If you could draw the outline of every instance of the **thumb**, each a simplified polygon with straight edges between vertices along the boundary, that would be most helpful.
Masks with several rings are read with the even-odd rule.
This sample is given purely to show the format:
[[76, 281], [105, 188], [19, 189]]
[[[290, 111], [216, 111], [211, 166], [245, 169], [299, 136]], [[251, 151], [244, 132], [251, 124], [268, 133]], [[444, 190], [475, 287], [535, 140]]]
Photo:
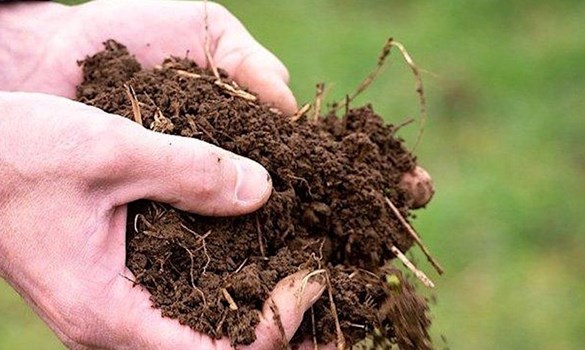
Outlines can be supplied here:
[[112, 190], [115, 205], [120, 205], [139, 199], [148, 199], [170, 204], [180, 209], [204, 215], [231, 216], [243, 214], [256, 210], [266, 202], [271, 194], [272, 185], [270, 174], [258, 163], [199, 140], [157, 133], [143, 128], [129, 120], [123, 119], [116, 128], [117, 141], [114, 142], [117, 156], [111, 158]]

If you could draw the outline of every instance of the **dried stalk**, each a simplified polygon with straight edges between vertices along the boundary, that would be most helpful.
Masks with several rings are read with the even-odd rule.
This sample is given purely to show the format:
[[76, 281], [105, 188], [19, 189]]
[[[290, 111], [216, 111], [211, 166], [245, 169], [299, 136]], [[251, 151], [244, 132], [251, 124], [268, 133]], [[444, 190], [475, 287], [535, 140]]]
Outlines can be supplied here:
[[124, 84], [124, 86], [126, 90], [127, 95], [131, 103], [134, 120], [137, 123], [143, 126], [143, 121], [139, 104], [136, 94], [132, 86], [128, 85], [129, 84]]
[[327, 282], [328, 295], [330, 303], [330, 309], [332, 314], [334, 318], [336, 330], [337, 339], [336, 344], [338, 350], [345, 350], [347, 346], [346, 347], [346, 342], [341, 328], [337, 311], [337, 308], [333, 299], [333, 295], [332, 288], [330, 280], [329, 273], [325, 271], [326, 284]]
[[409, 223], [406, 220], [389, 198], [385, 197], [387, 203], [398, 218], [401, 223], [406, 229], [410, 236], [414, 239], [417, 244], [421, 249], [429, 261], [433, 266], [439, 274], [443, 274], [444, 270], [441, 265], [437, 262], [422, 241], [419, 236]]
[[208, 9], [208, 1], [204, 0], [204, 14], [205, 36], [204, 49], [207, 62], [208, 66], [212, 71], [216, 79], [221, 80], [220, 76], [211, 54], [211, 48], [210, 50], [211, 42], [209, 32]]
[[321, 106], [324, 95], [325, 85], [324, 83], [318, 83], [316, 86], [316, 92], [314, 106], [312, 119], [313, 121], [317, 121], [320, 115], [321, 110]]
[[399, 249], [392, 245], [390, 248], [395, 255], [409, 270], [413, 272], [418, 279], [426, 286], [430, 288], [434, 288], [434, 283], [421, 271], [417, 268], [415, 266]]
[[398, 48], [404, 60], [411, 70], [415, 78], [416, 84], [416, 92], [419, 98], [419, 132], [414, 146], [411, 152], [414, 152], [419, 144], [426, 124], [427, 116], [426, 98], [425, 95], [420, 70], [404, 46], [404, 45], [390, 37], [383, 47], [378, 59], [376, 67], [358, 86], [352, 94], [346, 97], [344, 101], [339, 103], [335, 103], [330, 111], [335, 112], [340, 108], [345, 106], [346, 112], [349, 108], [349, 104], [358, 96], [368, 88], [377, 77], [381, 71], [390, 53], [392, 47]]
[[224, 297], [228, 303], [229, 305], [230, 310], [235, 311], [239, 310], [238, 309], [238, 307], [234, 300], [229, 293], [226, 288], [222, 288], [221, 291]]

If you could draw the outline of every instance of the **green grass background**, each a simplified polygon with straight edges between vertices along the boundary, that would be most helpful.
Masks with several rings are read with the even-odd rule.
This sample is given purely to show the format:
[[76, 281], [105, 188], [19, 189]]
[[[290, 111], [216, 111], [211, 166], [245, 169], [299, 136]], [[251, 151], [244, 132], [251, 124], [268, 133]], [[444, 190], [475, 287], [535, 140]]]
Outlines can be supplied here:
[[[424, 75], [429, 101], [429, 121], [419, 152], [419, 160], [433, 175], [438, 192], [428, 209], [419, 211], [415, 226], [447, 271], [443, 277], [436, 276], [419, 252], [415, 253], [420, 264], [437, 282], [433, 332], [438, 348], [467, 349], [582, 349], [585, 343], [585, 91], [585, 1], [551, 1], [444, 1], [322, 0], [318, 1], [222, 0], [224, 4], [242, 20], [259, 41], [276, 53], [289, 66], [292, 88], [301, 103], [312, 99], [315, 82], [324, 81], [332, 88], [327, 100], [338, 100], [351, 91], [373, 67], [382, 44], [389, 35], [404, 43], [420, 66], [430, 72]], [[6, 285], [0, 284], [0, 349], [61, 349], [59, 342]], [[357, 103], [372, 102], [379, 113], [393, 123], [418, 114], [412, 76], [395, 53], [385, 71]], [[401, 133], [412, 144], [417, 131], [414, 125]]]

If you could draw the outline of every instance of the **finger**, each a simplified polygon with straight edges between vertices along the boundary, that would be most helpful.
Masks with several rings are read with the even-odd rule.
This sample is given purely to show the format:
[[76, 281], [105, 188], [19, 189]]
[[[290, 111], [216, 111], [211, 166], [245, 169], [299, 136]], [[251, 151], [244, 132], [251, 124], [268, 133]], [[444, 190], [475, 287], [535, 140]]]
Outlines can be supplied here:
[[[90, 30], [95, 27], [100, 29], [95, 33], [91, 30], [89, 46], [78, 59], [101, 48], [101, 43], [110, 38], [120, 41], [147, 67], [152, 67], [170, 55], [183, 56], [187, 53], [202, 67], [208, 64], [204, 49], [206, 40], [210, 42], [210, 52], [216, 67], [224, 69], [232, 79], [257, 94], [262, 102], [271, 104], [285, 113], [292, 114], [296, 111], [296, 101], [288, 85], [288, 72], [282, 62], [255, 40], [238, 19], [222, 6], [214, 3], [171, 1], [165, 2], [159, 1], [143, 6], [143, 0], [122, 1], [96, 1], [87, 3], [79, 7], [82, 14], [93, 22], [91, 27], [84, 26], [84, 30]], [[107, 14], [101, 18], [95, 18], [96, 11]], [[140, 19], [132, 21], [127, 19]], [[145, 28], [144, 23], [149, 23]]]
[[272, 349], [279, 348], [284, 344], [288, 344], [301, 323], [305, 312], [318, 300], [325, 289], [324, 285], [318, 281], [319, 277], [307, 278], [309, 272], [305, 271], [300, 271], [280, 281], [275, 288], [266, 302], [261, 315], [261, 320], [256, 329], [256, 334], [257, 338], [255, 342], [244, 349]]
[[321, 344], [317, 344], [317, 348], [313, 340], [307, 340], [302, 343], [299, 346], [298, 350], [316, 350], [314, 349], [323, 350], [336, 350], [337, 348], [335, 344], [336, 343], [330, 343], [325, 345]]
[[210, 3], [208, 7], [210, 26], [221, 26], [221, 32], [214, 30], [210, 32], [213, 36], [211, 40], [215, 43], [215, 48], [212, 53], [216, 66], [225, 69], [231, 77], [241, 84], [259, 95], [261, 100], [276, 107], [286, 114], [293, 114], [297, 109], [296, 99], [288, 86], [289, 74], [283, 63], [273, 54], [257, 42], [237, 18], [224, 8], [218, 5]]
[[407, 195], [410, 206], [413, 209], [424, 207], [432, 198], [435, 192], [433, 181], [429, 173], [423, 168], [417, 165], [413, 170], [402, 175], [399, 185]]
[[113, 206], [120, 205], [142, 198], [171, 204], [180, 209], [204, 215], [239, 215], [256, 210], [267, 201], [271, 193], [272, 185], [268, 172], [258, 163], [196, 139], [167, 135], [150, 131], [126, 119], [101, 112], [101, 117], [111, 118], [113, 124], [109, 131], [97, 145], [100, 149], [92, 151], [97, 152], [98, 166], [94, 166], [94, 182], [106, 183]]
[[238, 82], [252, 91], [257, 94], [261, 101], [272, 105], [287, 115], [291, 115], [295, 113], [297, 109], [296, 99], [287, 84], [288, 80], [288, 73], [284, 67], [280, 68], [282, 64], [269, 52], [265, 49], [257, 45], [256, 47], [252, 46], [235, 48], [228, 54], [218, 59], [218, 66], [223, 67], [228, 67], [228, 73]]

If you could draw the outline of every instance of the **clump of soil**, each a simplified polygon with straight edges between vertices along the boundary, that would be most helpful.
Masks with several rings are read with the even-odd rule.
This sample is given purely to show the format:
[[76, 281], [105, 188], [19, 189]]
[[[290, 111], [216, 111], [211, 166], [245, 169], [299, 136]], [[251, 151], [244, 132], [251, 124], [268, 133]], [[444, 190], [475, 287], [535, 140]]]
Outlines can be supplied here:
[[[200, 139], [261, 163], [270, 173], [274, 188], [271, 198], [263, 208], [252, 214], [229, 218], [204, 217], [180, 211], [164, 204], [142, 201], [130, 204], [127, 234], [127, 265], [136, 277], [136, 281], [152, 294], [152, 302], [163, 314], [214, 338], [229, 337], [233, 344], [251, 344], [255, 339], [254, 330], [259, 321], [258, 314], [272, 289], [279, 280], [301, 269], [327, 269], [341, 329], [348, 345], [355, 344], [375, 331], [403, 349], [426, 349], [431, 347], [427, 330], [430, 324], [426, 299], [416, 295], [413, 287], [389, 261], [395, 257], [391, 250], [392, 245], [404, 252], [412, 246], [413, 240], [386, 202], [387, 196], [405, 217], [410, 216], [407, 196], [398, 186], [401, 176], [416, 167], [416, 161], [395, 134], [396, 127], [385, 124], [369, 105], [349, 110], [340, 119], [331, 113], [314, 121], [304, 117], [293, 120], [258, 102], [254, 96], [245, 93], [222, 72], [220, 84], [214, 75], [187, 59], [169, 58], [154, 70], [144, 70], [123, 45], [108, 40], [105, 51], [83, 60], [84, 82], [78, 87], [77, 100], [135, 120], [131, 100], [138, 101], [144, 126], [156, 131]], [[314, 306], [316, 337], [321, 344], [335, 341], [337, 337], [329, 296], [327, 291]], [[313, 338], [313, 327], [310, 315], [306, 316], [293, 342]]]

